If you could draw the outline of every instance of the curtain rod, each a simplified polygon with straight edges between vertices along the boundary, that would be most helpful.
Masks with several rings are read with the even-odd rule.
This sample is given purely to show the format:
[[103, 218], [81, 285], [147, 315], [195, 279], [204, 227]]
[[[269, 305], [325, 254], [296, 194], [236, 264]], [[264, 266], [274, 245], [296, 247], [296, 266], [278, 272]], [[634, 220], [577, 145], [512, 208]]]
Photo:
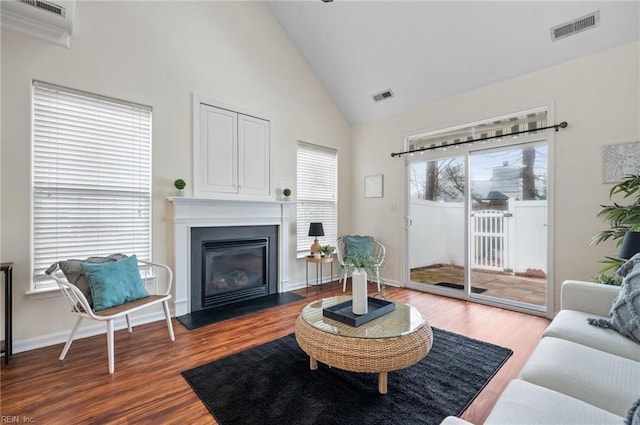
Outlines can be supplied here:
[[519, 131], [506, 134], [493, 136], [457, 142], [445, 145], [433, 146], [418, 149], [414, 150], [401, 152], [391, 153], [391, 157], [400, 156], [405, 154], [409, 154], [419, 152], [441, 148], [445, 148], [453, 146], [466, 144], [493, 139], [505, 137], [512, 136], [524, 133], [531, 133], [536, 132], [541, 130], [545, 130], [553, 128], [557, 131], [561, 128], [565, 128], [569, 125], [565, 120], [559, 124], [556, 124], [541, 128], [526, 130]]

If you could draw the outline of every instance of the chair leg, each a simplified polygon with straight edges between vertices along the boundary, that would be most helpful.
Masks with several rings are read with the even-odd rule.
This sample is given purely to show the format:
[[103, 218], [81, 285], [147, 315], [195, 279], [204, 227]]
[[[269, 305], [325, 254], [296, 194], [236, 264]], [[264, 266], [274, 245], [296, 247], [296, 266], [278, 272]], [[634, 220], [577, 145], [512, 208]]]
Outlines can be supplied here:
[[84, 317], [78, 316], [76, 323], [71, 331], [67, 341], [63, 349], [59, 358], [59, 360], [64, 360], [65, 357], [70, 347], [73, 340], [73, 338], [83, 318]]
[[108, 369], [110, 374], [114, 374], [114, 336], [113, 319], [111, 319], [106, 321], [107, 331], [107, 339], [108, 361]]
[[175, 337], [172, 325], [170, 313], [168, 304], [167, 300], [163, 302], [163, 307], [168, 328], [171, 341], [175, 341]]
[[127, 314], [126, 316], [125, 314], [127, 326], [128, 328], [128, 332], [131, 333], [132, 333], [132, 328], [130, 318], [131, 317]]
[[376, 275], [377, 287], [379, 294], [381, 291], [380, 276], [379, 269], [380, 268], [376, 267]]

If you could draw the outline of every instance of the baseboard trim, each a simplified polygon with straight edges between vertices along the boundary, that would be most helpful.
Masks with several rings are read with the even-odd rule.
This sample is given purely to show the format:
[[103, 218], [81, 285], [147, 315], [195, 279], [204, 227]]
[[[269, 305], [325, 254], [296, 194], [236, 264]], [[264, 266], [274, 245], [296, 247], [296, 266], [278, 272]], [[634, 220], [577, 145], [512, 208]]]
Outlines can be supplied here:
[[[34, 338], [14, 341], [13, 346], [13, 354], [64, 343], [67, 341], [71, 328], [67, 331], [54, 333]], [[85, 320], [76, 333], [74, 340], [102, 334], [106, 334], [106, 322], [101, 323], [91, 320]], [[164, 320], [164, 312], [156, 312], [142, 315], [131, 316], [132, 327], [134, 327], [133, 332], [135, 332], [135, 326], [162, 320]], [[123, 318], [114, 321], [114, 330], [127, 329], [126, 320]]]

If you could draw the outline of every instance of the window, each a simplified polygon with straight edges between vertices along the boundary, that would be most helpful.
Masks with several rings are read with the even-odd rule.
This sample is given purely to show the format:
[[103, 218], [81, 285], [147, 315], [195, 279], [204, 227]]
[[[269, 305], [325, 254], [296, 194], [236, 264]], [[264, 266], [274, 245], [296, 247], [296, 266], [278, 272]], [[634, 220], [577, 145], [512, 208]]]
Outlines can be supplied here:
[[297, 251], [299, 256], [308, 254], [314, 238], [308, 236], [309, 222], [322, 222], [325, 236], [318, 238], [321, 245], [335, 245], [337, 237], [337, 154], [336, 150], [302, 142], [298, 142], [297, 158]]
[[149, 260], [151, 247], [150, 222], [151, 170], [151, 108], [126, 102], [34, 81], [33, 86], [33, 268], [35, 289], [53, 287], [54, 283], [42, 273], [56, 260], [118, 253], [135, 254], [141, 259]]

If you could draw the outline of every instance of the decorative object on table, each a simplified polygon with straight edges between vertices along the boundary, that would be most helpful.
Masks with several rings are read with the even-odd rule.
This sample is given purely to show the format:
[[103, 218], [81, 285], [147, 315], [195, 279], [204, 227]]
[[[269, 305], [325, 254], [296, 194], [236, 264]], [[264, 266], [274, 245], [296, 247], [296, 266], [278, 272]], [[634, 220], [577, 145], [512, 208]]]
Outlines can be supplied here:
[[326, 257], [328, 257], [332, 256], [334, 251], [335, 251], [335, 247], [330, 245], [324, 245], [326, 246], [322, 246], [321, 249], [322, 254]]
[[287, 188], [286, 188], [282, 190], [282, 193], [284, 200], [289, 200], [290, 197], [292, 192], [291, 189]]
[[607, 145], [603, 146], [603, 159], [604, 163], [603, 172], [603, 183], [615, 183], [623, 181], [629, 175], [636, 175], [640, 174], [640, 142], [627, 143]]
[[351, 275], [352, 279], [352, 296], [353, 302], [352, 309], [354, 314], [361, 315], [366, 315], [368, 311], [367, 290], [367, 270], [371, 273], [375, 273], [376, 263], [371, 254], [365, 251], [358, 250], [353, 253], [348, 255], [344, 260], [344, 264], [343, 268], [346, 273]]
[[352, 310], [354, 314], [361, 315], [365, 315], [368, 313], [367, 290], [367, 274], [365, 270], [361, 268], [356, 268], [352, 273], [352, 293], [353, 297]]
[[354, 327], [356, 327], [382, 316], [395, 310], [395, 303], [377, 298], [367, 297], [368, 311], [366, 314], [360, 315], [353, 312], [352, 303], [352, 299], [323, 309], [323, 315], [330, 318]]
[[324, 236], [323, 226], [321, 222], [311, 222], [309, 226], [308, 236], [315, 238], [313, 243], [310, 249], [311, 255], [317, 252], [321, 252], [321, 246], [318, 240], [318, 236]]
[[[627, 175], [622, 182], [615, 185], [611, 188], [609, 195], [611, 201], [615, 196], [622, 194], [624, 199], [631, 197], [635, 198], [632, 202], [626, 205], [617, 202], [613, 202], [609, 205], [601, 205], [602, 209], [597, 216], [603, 218], [603, 220], [609, 224], [609, 229], [598, 232], [591, 240], [591, 244], [598, 244], [606, 241], [610, 239], [616, 241], [619, 247], [629, 232], [640, 232], [640, 174]], [[625, 262], [625, 258], [621, 255], [629, 255], [621, 251], [619, 257], [608, 257], [602, 262], [607, 265], [600, 271], [603, 273], [613, 271], [617, 269]]]
[[313, 257], [316, 259], [318, 259], [322, 258], [322, 253], [318, 251], [313, 253]]
[[377, 175], [365, 176], [365, 198], [383, 198], [383, 174], [379, 174]]
[[178, 190], [177, 195], [178, 196], [184, 196], [184, 190], [186, 186], [186, 182], [182, 179], [176, 179], [173, 184], [176, 189]]

